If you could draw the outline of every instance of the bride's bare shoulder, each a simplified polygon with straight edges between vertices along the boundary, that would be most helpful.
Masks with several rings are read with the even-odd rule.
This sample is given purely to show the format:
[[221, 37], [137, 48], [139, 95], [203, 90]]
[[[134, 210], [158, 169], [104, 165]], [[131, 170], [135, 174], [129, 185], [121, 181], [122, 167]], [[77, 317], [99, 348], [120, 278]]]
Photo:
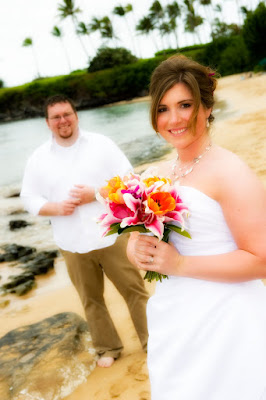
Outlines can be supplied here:
[[212, 154], [212, 167], [210, 172], [212, 179], [213, 186], [216, 187], [218, 192], [226, 196], [228, 192], [232, 193], [235, 192], [242, 193], [246, 191], [254, 191], [258, 190], [262, 191], [262, 182], [258, 178], [253, 170], [251, 170], [247, 164], [237, 155], [226, 149], [216, 146]]
[[232, 152], [224, 148], [217, 146], [212, 150], [214, 150], [211, 156], [212, 156], [212, 160], [213, 167], [216, 171], [216, 173], [221, 173], [224, 177], [227, 173], [231, 176], [233, 176], [235, 172], [239, 172], [241, 170], [246, 172], [250, 169], [247, 165], [239, 156]]

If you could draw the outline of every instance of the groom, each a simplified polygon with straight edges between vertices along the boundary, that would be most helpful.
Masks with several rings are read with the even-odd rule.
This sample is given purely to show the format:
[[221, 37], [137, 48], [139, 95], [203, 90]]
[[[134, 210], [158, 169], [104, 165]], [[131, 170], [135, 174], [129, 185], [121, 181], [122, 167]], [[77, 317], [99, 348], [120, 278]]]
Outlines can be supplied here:
[[143, 349], [146, 350], [147, 340], [146, 305], [148, 297], [140, 274], [128, 260], [126, 254], [126, 247], [127, 237], [123, 235], [115, 241], [114, 235], [102, 239], [101, 229], [94, 220], [103, 213], [102, 206], [95, 199], [95, 188], [106, 185], [106, 181], [116, 175], [125, 176], [132, 168], [128, 160], [118, 147], [108, 138], [102, 135], [85, 132], [79, 128], [79, 121], [75, 106], [70, 99], [62, 95], [56, 95], [47, 100], [45, 106], [45, 115], [47, 124], [52, 133], [51, 139], [36, 149], [29, 159], [26, 166], [22, 186], [21, 197], [27, 210], [34, 215], [49, 216], [51, 220], [54, 238], [65, 260], [71, 280], [80, 296], [84, 309], [95, 349], [99, 355], [98, 366], [103, 367], [110, 367], [116, 359], [120, 356], [123, 346], [106, 306], [104, 299], [104, 274], [111, 280], [125, 300], [129, 309], [131, 317]]

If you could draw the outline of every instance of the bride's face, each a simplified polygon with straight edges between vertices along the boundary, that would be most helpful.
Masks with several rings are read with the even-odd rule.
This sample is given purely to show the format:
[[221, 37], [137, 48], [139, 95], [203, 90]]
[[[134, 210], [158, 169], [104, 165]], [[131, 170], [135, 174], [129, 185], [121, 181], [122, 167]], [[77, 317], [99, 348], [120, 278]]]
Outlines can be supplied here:
[[197, 117], [195, 132], [193, 132], [191, 127], [189, 127], [189, 123], [194, 107], [194, 102], [192, 94], [186, 85], [182, 83], [178, 83], [166, 92], [161, 101], [158, 108], [157, 127], [159, 132], [164, 139], [178, 149], [182, 149], [185, 148], [195, 141], [205, 137], [207, 134], [206, 123], [212, 109], [205, 109], [202, 104], [200, 105]]

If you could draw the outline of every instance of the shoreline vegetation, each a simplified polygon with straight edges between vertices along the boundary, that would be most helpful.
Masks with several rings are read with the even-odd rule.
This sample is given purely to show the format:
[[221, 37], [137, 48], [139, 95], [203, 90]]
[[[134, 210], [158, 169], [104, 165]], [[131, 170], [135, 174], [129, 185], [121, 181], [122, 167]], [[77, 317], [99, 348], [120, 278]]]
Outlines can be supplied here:
[[[265, 167], [266, 145], [264, 137], [265, 124], [266, 74], [256, 74], [251, 77], [241, 74], [221, 78], [218, 83], [216, 98], [218, 102], [226, 103], [226, 108], [223, 117], [214, 122], [211, 134], [213, 142], [234, 152], [248, 164], [266, 187], [266, 171]], [[150, 400], [150, 390], [146, 360], [146, 354], [142, 352], [127, 309], [121, 297], [111, 283], [106, 279], [106, 288], [105, 299], [117, 329], [125, 347], [122, 355], [111, 368], [107, 369], [96, 368], [83, 384], [77, 387], [72, 393], [65, 397], [65, 400], [85, 400], [92, 399], [103, 400], [117, 398], [132, 400]], [[51, 271], [48, 275], [39, 277], [37, 281], [37, 288], [22, 297], [13, 299], [9, 306], [2, 310], [2, 323], [0, 327], [0, 337], [13, 329], [36, 322], [61, 312], [75, 312], [84, 318], [84, 313], [79, 298], [68, 277], [63, 260], [60, 256], [56, 261], [55, 272]], [[25, 229], [35, 229], [34, 240], [38, 240], [36, 231], [45, 229], [36, 218], [36, 225]], [[151, 295], [154, 290], [154, 284], [145, 283], [148, 291]], [[152, 164], [146, 164], [136, 168], [136, 172], [141, 172]], [[163, 158], [174, 159], [174, 151]], [[164, 160], [152, 163], [155, 166]], [[21, 207], [17, 202], [17, 208]], [[35, 243], [28, 243], [29, 246]]]

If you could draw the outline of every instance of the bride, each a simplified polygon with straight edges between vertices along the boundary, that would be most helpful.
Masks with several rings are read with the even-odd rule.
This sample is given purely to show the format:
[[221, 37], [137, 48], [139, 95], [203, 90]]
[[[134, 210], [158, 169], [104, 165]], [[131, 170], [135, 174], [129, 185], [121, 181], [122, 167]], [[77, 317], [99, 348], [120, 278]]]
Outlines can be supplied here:
[[149, 236], [132, 233], [128, 245], [128, 257], [133, 264], [143, 270], [152, 270], [170, 276], [157, 284], [155, 294], [150, 298], [147, 309], [149, 334], [148, 353], [148, 365], [150, 377], [152, 400], [266, 400], [266, 289], [260, 279], [266, 277], [266, 220], [264, 188], [252, 171], [234, 154], [212, 143], [209, 134], [209, 128], [213, 120], [212, 110], [214, 103], [213, 93], [217, 83], [214, 71], [178, 54], [159, 64], [153, 73], [150, 87], [151, 101], [151, 118], [154, 129], [178, 151], [176, 159], [163, 165], [159, 172], [160, 177], [166, 176], [180, 183], [179, 190], [182, 201], [188, 206], [190, 214], [185, 227], [193, 239], [187, 238], [172, 232], [169, 244]]

